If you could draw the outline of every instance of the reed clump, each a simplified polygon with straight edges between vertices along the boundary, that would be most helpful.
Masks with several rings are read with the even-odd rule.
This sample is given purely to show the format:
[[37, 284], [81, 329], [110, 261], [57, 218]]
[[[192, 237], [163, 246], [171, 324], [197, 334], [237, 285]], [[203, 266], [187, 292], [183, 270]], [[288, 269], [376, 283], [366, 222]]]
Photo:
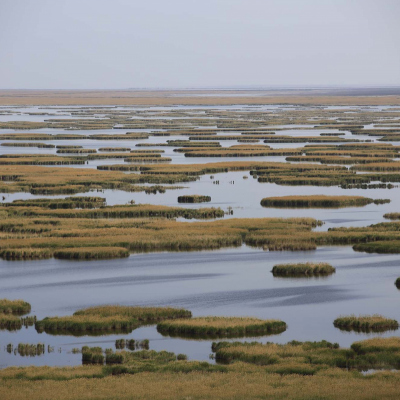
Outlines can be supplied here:
[[22, 328], [22, 323], [20, 318], [14, 315], [0, 314], [0, 329], [5, 329], [10, 331], [19, 330]]
[[102, 348], [100, 347], [95, 347], [83, 346], [81, 351], [82, 355], [82, 363], [85, 364], [99, 364], [103, 365], [105, 360], [105, 359]]
[[222, 317], [199, 317], [186, 320], [181, 319], [159, 323], [156, 329], [161, 333], [171, 335], [176, 335], [211, 336], [221, 337], [232, 336], [245, 336], [280, 333], [286, 330], [286, 323], [278, 320], [262, 320], [254, 318]]
[[130, 339], [117, 339], [115, 343], [115, 348], [121, 350], [126, 348], [130, 350], [144, 349], [148, 350], [149, 348], [149, 340], [147, 339], [140, 340]]
[[275, 265], [272, 270], [273, 275], [277, 277], [302, 277], [321, 276], [325, 276], [330, 275], [336, 272], [336, 269], [328, 263], [298, 263], [296, 264], [285, 264]]
[[399, 326], [398, 322], [393, 319], [389, 319], [377, 314], [375, 315], [367, 315], [357, 316], [353, 315], [347, 316], [342, 316], [334, 320], [333, 325], [341, 330], [345, 330], [349, 331], [352, 330], [360, 332], [383, 332], [389, 330], [397, 330]]
[[45, 345], [42, 343], [35, 344], [23, 343], [19, 343], [16, 349], [14, 350], [21, 356], [25, 356], [32, 357], [39, 356], [45, 354]]
[[390, 200], [382, 200], [380, 199], [376, 200], [359, 196], [336, 196], [314, 195], [308, 196], [294, 196], [272, 197], [262, 199], [261, 204], [264, 207], [281, 207], [288, 208], [286, 207], [303, 208], [301, 207], [309, 208], [311, 207], [330, 208], [351, 207], [364, 206], [372, 203], [377, 204], [381, 204], [390, 202]]
[[179, 196], [178, 199], [178, 203], [198, 203], [209, 202], [211, 201], [211, 197], [210, 196], [202, 195], [186, 195], [182, 196]]

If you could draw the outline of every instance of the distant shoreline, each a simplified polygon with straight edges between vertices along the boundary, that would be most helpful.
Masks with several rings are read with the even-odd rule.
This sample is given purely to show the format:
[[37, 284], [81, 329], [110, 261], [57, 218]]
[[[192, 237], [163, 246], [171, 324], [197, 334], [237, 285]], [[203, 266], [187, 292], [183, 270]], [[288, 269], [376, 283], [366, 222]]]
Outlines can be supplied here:
[[30, 90], [26, 89], [14, 90], [0, 90], [0, 106], [21, 106], [46, 105], [57, 106], [80, 105], [159, 106], [188, 105], [198, 106], [247, 104], [251, 105], [284, 104], [309, 105], [359, 105], [363, 106], [382, 105], [400, 105], [400, 87], [371, 87], [367, 88], [321, 88], [299, 89], [265, 89], [261, 90], [251, 89], [214, 89], [148, 90], [136, 90], [132, 89], [120, 90]]

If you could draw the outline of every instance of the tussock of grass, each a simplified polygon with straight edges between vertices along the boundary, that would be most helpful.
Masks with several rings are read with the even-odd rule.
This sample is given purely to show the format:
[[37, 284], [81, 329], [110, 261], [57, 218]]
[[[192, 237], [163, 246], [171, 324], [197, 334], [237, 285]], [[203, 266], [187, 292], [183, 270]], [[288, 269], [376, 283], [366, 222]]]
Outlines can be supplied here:
[[285, 277], [305, 277], [325, 275], [329, 275], [335, 273], [336, 269], [327, 263], [300, 263], [296, 264], [285, 264], [275, 265], [271, 271], [274, 276]]

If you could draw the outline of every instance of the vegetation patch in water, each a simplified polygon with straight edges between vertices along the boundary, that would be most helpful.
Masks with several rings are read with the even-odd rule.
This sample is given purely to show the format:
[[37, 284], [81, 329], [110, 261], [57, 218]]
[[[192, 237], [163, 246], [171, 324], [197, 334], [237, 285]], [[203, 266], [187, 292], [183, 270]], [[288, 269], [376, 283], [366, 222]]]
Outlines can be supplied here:
[[398, 289], [400, 289], [400, 277], [396, 279], [395, 284]]
[[352, 330], [362, 332], [381, 332], [389, 330], [394, 330], [398, 329], [399, 325], [396, 320], [386, 318], [380, 315], [367, 315], [359, 316], [351, 315], [349, 316], [342, 316], [334, 320], [333, 325], [341, 330], [345, 330], [349, 331]]
[[275, 265], [272, 270], [273, 275], [279, 277], [307, 277], [314, 276], [329, 275], [335, 273], [336, 269], [327, 263], [299, 263], [295, 264], [285, 264]]
[[280, 333], [286, 330], [286, 323], [278, 320], [263, 320], [255, 318], [251, 318], [245, 317], [241, 318], [237, 317], [199, 317], [186, 320], [181, 319], [172, 321], [166, 321], [158, 324], [157, 329], [160, 333], [176, 335], [183, 334], [183, 335], [227, 337], [228, 336], [245, 336], [275, 333]]
[[120, 331], [129, 332], [141, 325], [146, 324], [155, 323], [161, 320], [179, 318], [190, 318], [192, 312], [182, 309], [155, 307], [105, 306], [100, 306], [76, 311], [72, 316], [60, 317], [48, 317], [36, 322], [35, 327], [38, 332], [44, 331], [50, 333], [59, 331], [76, 332], [107, 332]]
[[400, 240], [389, 240], [387, 241], [377, 241], [365, 243], [358, 243], [353, 246], [353, 249], [360, 252], [384, 254], [384, 253], [393, 254], [400, 254]]
[[209, 202], [211, 201], [211, 197], [210, 196], [200, 195], [186, 195], [182, 196], [179, 196], [178, 199], [178, 203], [196, 203]]
[[0, 313], [3, 314], [12, 314], [21, 315], [29, 313], [31, 310], [31, 305], [27, 302], [23, 300], [18, 300], [0, 299]]
[[320, 208], [332, 208], [349, 207], [364, 206], [372, 203], [377, 204], [381, 204], [390, 202], [390, 200], [382, 199], [376, 200], [359, 196], [336, 196], [314, 195], [309, 196], [293, 196], [271, 197], [262, 199], [260, 204], [264, 207], [302, 208], [309, 208], [313, 207]]
[[53, 257], [53, 250], [44, 248], [21, 248], [17, 249], [6, 249], [0, 252], [1, 257], [6, 260], [32, 260], [47, 259]]

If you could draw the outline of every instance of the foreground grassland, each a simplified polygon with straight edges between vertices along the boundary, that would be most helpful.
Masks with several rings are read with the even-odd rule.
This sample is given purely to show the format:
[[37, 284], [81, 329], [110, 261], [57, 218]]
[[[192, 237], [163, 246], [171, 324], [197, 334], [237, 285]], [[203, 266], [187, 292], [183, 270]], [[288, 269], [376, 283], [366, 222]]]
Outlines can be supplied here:
[[20, 368], [8, 368], [0, 371], [0, 398], [27, 399], [139, 399], [258, 399], [262, 398], [277, 399], [333, 399], [398, 399], [399, 375], [395, 372], [380, 372], [367, 376], [360, 374], [359, 369], [391, 369], [399, 366], [400, 343], [398, 338], [377, 338], [354, 343], [349, 350], [325, 341], [317, 342], [291, 342], [286, 345], [233, 342], [214, 343], [212, 349], [215, 353], [215, 358], [227, 365], [212, 365], [206, 362], [179, 361], [179, 357], [172, 353], [142, 350], [137, 352], [121, 352], [105, 356], [118, 363], [114, 365], [88, 365], [70, 368], [32, 367]]

